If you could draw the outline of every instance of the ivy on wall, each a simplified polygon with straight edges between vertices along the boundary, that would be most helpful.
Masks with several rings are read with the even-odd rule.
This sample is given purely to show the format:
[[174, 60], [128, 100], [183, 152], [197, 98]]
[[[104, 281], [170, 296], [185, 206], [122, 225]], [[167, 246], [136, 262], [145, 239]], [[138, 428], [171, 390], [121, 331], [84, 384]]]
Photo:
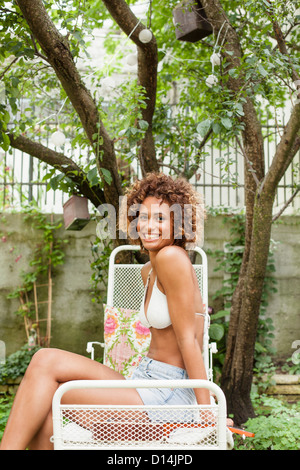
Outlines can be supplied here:
[[[64, 253], [63, 248], [67, 241], [57, 236], [57, 230], [61, 228], [62, 222], [54, 220], [53, 215], [47, 215], [40, 212], [36, 207], [31, 205], [23, 208], [24, 218], [24, 223], [28, 223], [37, 234], [37, 243], [33, 246], [32, 257], [28, 264], [28, 269], [20, 271], [20, 284], [8, 295], [8, 299], [19, 299], [20, 305], [15, 313], [23, 317], [29, 347], [40, 346], [50, 346], [51, 334], [51, 314], [52, 292], [52, 278], [55, 267], [64, 263]], [[19, 261], [23, 254], [15, 254], [15, 261]], [[10, 234], [2, 236], [2, 241], [6, 242]], [[13, 247], [9, 251], [14, 252]], [[44, 317], [45, 318], [41, 318], [41, 312]]]

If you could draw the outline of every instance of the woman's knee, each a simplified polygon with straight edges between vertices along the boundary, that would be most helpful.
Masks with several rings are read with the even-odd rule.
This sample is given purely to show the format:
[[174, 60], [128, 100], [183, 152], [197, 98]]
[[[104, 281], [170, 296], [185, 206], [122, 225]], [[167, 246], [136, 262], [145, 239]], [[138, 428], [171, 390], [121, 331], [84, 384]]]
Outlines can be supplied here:
[[25, 376], [34, 373], [48, 373], [55, 370], [55, 365], [58, 359], [59, 350], [51, 348], [45, 348], [37, 351], [33, 356], [26, 372]]

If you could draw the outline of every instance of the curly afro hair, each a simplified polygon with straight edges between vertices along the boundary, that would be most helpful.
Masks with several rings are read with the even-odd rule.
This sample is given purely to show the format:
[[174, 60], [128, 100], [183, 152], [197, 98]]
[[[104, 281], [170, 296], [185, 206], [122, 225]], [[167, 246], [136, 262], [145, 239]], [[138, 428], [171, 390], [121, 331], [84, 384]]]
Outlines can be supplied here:
[[151, 173], [140, 180], [136, 180], [131, 187], [128, 188], [125, 195], [123, 207], [121, 209], [121, 219], [123, 216], [123, 228], [125, 228], [132, 243], [142, 245], [141, 240], [137, 237], [136, 227], [138, 222], [139, 212], [139, 207], [147, 197], [152, 196], [157, 198], [168, 204], [171, 209], [171, 220], [173, 221], [174, 245], [180, 246], [185, 249], [191, 249], [202, 241], [204, 224], [205, 213], [203, 200], [201, 196], [188, 181], [183, 178], [173, 178], [162, 173]]

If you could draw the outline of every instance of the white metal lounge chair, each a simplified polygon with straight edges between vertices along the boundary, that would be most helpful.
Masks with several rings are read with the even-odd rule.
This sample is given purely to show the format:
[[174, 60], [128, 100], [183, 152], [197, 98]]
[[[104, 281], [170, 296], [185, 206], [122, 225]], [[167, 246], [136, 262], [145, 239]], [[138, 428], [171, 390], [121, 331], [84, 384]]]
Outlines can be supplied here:
[[[125, 449], [196, 449], [227, 449], [228, 431], [226, 427], [226, 401], [222, 390], [213, 382], [212, 369], [212, 355], [216, 345], [209, 345], [209, 316], [206, 314], [203, 343], [203, 357], [209, 380], [149, 381], [134, 380], [118, 381], [95, 380], [89, 381], [71, 381], [61, 386], [53, 397], [53, 423], [54, 429], [53, 440], [55, 449]], [[142, 388], [144, 387], [173, 388], [177, 387], [190, 388], [208, 388], [216, 398], [210, 405], [148, 406], [63, 405], [61, 401], [63, 394], [67, 391], [74, 388]], [[110, 309], [123, 309], [126, 313], [138, 310], [142, 300], [144, 288], [140, 272], [142, 266], [138, 264], [120, 264], [116, 262], [116, 257], [121, 250], [139, 250], [138, 246], [123, 246], [115, 249], [110, 256], [107, 303]], [[206, 310], [208, 300], [206, 255], [202, 249], [196, 247], [197, 257], [202, 258], [194, 265]], [[107, 344], [104, 344], [104, 362], [108, 360]], [[93, 341], [88, 346], [88, 350], [93, 353]]]

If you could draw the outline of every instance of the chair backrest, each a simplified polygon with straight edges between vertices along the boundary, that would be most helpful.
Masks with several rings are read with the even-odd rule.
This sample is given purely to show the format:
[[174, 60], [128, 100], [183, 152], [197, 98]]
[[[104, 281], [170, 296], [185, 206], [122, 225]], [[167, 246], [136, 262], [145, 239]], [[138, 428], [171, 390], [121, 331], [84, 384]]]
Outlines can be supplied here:
[[[107, 293], [107, 304], [112, 307], [136, 310], [140, 308], [144, 293], [144, 285], [142, 280], [141, 271], [143, 265], [139, 264], [120, 264], [116, 262], [116, 256], [122, 251], [136, 251], [141, 249], [136, 245], [125, 245], [116, 248], [111, 252], [109, 263], [108, 288]], [[197, 247], [193, 250], [197, 253], [197, 263], [193, 265], [195, 270], [205, 308], [207, 314], [208, 301], [208, 287], [207, 258], [205, 253], [201, 248]], [[209, 363], [209, 315], [206, 314], [204, 327], [203, 352], [204, 363], [208, 374], [208, 378], [212, 379], [212, 374]]]

